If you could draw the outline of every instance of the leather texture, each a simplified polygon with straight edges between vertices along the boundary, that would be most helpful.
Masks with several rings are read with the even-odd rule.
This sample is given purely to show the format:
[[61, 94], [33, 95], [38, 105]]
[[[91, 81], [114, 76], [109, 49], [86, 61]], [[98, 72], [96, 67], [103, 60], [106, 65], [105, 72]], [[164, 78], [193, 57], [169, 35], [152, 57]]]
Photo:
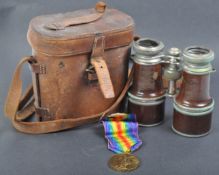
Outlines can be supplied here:
[[105, 98], [111, 98], [115, 97], [115, 93], [113, 87], [112, 81], [111, 80], [109, 71], [106, 63], [104, 59], [104, 58], [105, 38], [104, 36], [97, 36], [95, 39], [91, 56], [91, 63], [93, 66], [96, 72], [98, 80], [99, 80], [100, 88]]
[[[15, 128], [20, 131], [26, 133], [37, 134], [53, 132], [69, 129], [88, 122], [97, 121], [102, 116], [119, 110], [120, 104], [128, 89], [132, 76], [131, 72], [128, 80], [128, 64], [130, 48], [130, 44], [133, 39], [134, 22], [129, 16], [117, 10], [108, 8], [102, 3], [98, 3], [94, 9], [83, 10], [66, 14], [50, 15], [37, 17], [30, 22], [28, 33], [28, 40], [33, 49], [33, 56], [26, 57], [20, 61], [16, 68], [5, 106], [5, 113], [11, 120]], [[28, 89], [22, 98], [22, 91], [21, 71], [22, 65], [27, 62], [29, 63], [32, 71], [33, 84]], [[59, 25], [62, 20], [64, 27], [54, 29], [48, 28], [47, 24], [54, 27], [55, 26], [50, 24], [57, 21]], [[39, 122], [26, 122], [26, 119], [35, 112]], [[94, 20], [91, 14], [97, 14], [101, 16]], [[76, 18], [82, 19], [81, 23], [75, 22]]]
[[65, 18], [61, 19], [58, 21], [53, 22], [46, 25], [45, 27], [52, 30], [61, 30], [65, 29], [65, 28], [70, 26], [84, 24], [88, 23], [93, 22], [101, 18], [105, 10], [106, 6], [104, 2], [98, 2], [96, 5], [95, 9], [91, 10], [94, 12], [90, 14], [89, 15], [73, 17]]
[[26, 122], [25, 120], [30, 117], [35, 113], [35, 108], [33, 94], [33, 89], [32, 85], [28, 86], [28, 87], [23, 96], [22, 95], [22, 85], [21, 74], [22, 66], [26, 63], [32, 61], [33, 57], [29, 56], [31, 57], [26, 57], [21, 60], [18, 64], [15, 71], [6, 101], [5, 106], [5, 115], [9, 117], [12, 122], [13, 126], [19, 131], [26, 133], [33, 134], [39, 134], [55, 132], [69, 129], [80, 125], [85, 123], [98, 121], [102, 117], [115, 110], [123, 99], [131, 83], [133, 75], [133, 68], [131, 71], [128, 79], [122, 91], [118, 97], [112, 105], [105, 110], [97, 114], [86, 116], [77, 117], [71, 116], [71, 118], [39, 122]]

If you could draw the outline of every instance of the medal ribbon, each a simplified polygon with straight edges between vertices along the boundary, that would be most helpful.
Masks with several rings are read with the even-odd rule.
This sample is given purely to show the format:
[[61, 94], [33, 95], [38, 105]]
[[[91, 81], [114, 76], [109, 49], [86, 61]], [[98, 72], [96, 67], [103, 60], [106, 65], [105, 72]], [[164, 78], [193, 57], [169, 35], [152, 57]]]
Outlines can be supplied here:
[[124, 114], [118, 113], [106, 117], [102, 120], [105, 132], [105, 137], [108, 141], [108, 149], [116, 153], [128, 153], [132, 152], [137, 149], [142, 145], [142, 141], [140, 139], [138, 135], [138, 124], [136, 120], [136, 116], [133, 114]]

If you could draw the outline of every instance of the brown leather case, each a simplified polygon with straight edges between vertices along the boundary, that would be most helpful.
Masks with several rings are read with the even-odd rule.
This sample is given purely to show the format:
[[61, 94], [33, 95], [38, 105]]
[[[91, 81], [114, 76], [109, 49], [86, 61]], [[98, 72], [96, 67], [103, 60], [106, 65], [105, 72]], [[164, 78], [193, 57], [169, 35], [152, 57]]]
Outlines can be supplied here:
[[[115, 9], [107, 8], [103, 2], [99, 2], [94, 9], [81, 10], [69, 13], [39, 16], [31, 20], [27, 36], [30, 44], [33, 50], [33, 56], [27, 57], [21, 60], [16, 69], [9, 92], [5, 107], [5, 114], [10, 117], [16, 129], [23, 132], [35, 134], [53, 132], [67, 129], [92, 121], [98, 121], [99, 117], [118, 109], [119, 104], [128, 88], [131, 78], [127, 80], [128, 68], [128, 54], [130, 49], [129, 45], [133, 39], [133, 35], [134, 23], [131, 17]], [[29, 88], [25, 95], [21, 98], [22, 84], [20, 77], [21, 66], [26, 62], [30, 63], [33, 80], [33, 87]], [[40, 122], [25, 122], [24, 120], [34, 112], [36, 112]], [[33, 100], [29, 100], [31, 96], [34, 91], [34, 96]]]

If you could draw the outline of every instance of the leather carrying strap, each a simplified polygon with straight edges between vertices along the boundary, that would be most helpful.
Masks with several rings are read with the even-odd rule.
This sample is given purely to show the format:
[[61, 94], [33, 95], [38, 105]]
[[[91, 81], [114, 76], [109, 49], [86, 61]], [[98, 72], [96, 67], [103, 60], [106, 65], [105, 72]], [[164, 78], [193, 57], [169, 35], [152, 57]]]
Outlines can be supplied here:
[[100, 88], [105, 98], [114, 98], [115, 96], [115, 95], [112, 82], [111, 80], [109, 71], [106, 63], [104, 59], [105, 38], [105, 37], [101, 35], [100, 36], [96, 36], [94, 42], [91, 57], [91, 63], [94, 67], [97, 75], [100, 86]]
[[67, 27], [82, 24], [84, 24], [88, 23], [93, 22], [99, 19], [103, 16], [106, 6], [107, 5], [103, 2], [98, 2], [96, 5], [95, 10], [94, 8], [93, 13], [91, 13], [81, 16], [74, 17], [70, 18], [66, 18], [61, 20], [50, 23], [45, 26], [47, 29], [54, 30], [62, 30], [66, 28]]
[[118, 105], [122, 100], [126, 93], [132, 80], [133, 70], [131, 72], [124, 88], [119, 96], [115, 102], [107, 109], [105, 111], [95, 115], [86, 116], [78, 118], [62, 119], [50, 121], [40, 122], [25, 122], [24, 120], [31, 116], [35, 111], [33, 95], [33, 87], [29, 86], [27, 90], [22, 97], [22, 89], [21, 70], [24, 63], [32, 61], [33, 57], [24, 57], [18, 64], [16, 68], [8, 94], [5, 105], [5, 115], [10, 118], [14, 127], [18, 130], [25, 133], [34, 134], [38, 134], [55, 132], [69, 129], [80, 125], [84, 123], [98, 121], [100, 117], [105, 115], [109, 113], [118, 106]]

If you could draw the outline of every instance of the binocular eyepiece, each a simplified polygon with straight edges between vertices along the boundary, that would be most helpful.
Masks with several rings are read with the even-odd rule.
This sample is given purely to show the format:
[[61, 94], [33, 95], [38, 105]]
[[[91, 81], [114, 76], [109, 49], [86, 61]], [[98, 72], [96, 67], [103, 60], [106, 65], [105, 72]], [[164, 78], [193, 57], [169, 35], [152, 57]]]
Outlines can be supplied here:
[[214, 59], [214, 55], [213, 51], [207, 48], [196, 46], [192, 46], [187, 48], [181, 53], [180, 49], [176, 48], [172, 48], [166, 53], [164, 53], [164, 44], [160, 41], [148, 38], [141, 38], [133, 42], [132, 55], [131, 57], [133, 61], [134, 72], [132, 85], [128, 93], [128, 111], [131, 113], [135, 113], [140, 126], [154, 126], [163, 122], [165, 110], [165, 97], [173, 97], [173, 103], [174, 109], [172, 129], [178, 134], [190, 137], [197, 137], [205, 135], [209, 133], [211, 124], [212, 111], [214, 107], [214, 100], [209, 96], [210, 75], [214, 70], [211, 63]]

